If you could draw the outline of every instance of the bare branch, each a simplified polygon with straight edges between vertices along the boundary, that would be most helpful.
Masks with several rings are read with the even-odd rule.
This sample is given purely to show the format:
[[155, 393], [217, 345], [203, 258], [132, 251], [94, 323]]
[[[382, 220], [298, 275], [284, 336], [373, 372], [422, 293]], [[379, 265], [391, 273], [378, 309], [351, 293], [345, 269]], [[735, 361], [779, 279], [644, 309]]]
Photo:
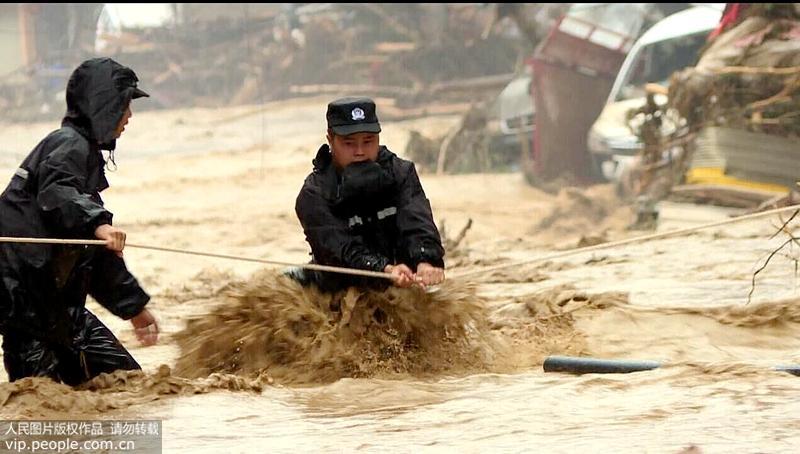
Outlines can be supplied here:
[[765, 262], [758, 270], [756, 270], [752, 277], [751, 288], [748, 294], [747, 304], [751, 303], [752, 296], [755, 290], [755, 286], [756, 276], [767, 267], [771, 259], [781, 250], [787, 245], [793, 241], [793, 238], [786, 241], [778, 248], [770, 253]]

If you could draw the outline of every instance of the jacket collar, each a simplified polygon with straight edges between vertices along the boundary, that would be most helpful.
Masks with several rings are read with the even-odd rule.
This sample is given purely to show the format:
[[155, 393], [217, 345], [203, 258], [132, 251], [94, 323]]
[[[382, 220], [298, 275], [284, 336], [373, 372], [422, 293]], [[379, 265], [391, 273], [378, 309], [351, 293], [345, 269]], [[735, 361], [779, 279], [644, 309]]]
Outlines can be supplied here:
[[[313, 171], [317, 173], [325, 172], [328, 168], [333, 169], [332, 157], [329, 145], [327, 144], [322, 144], [319, 148], [315, 157], [312, 161], [313, 167]], [[383, 167], [387, 167], [391, 161], [396, 155], [385, 146], [380, 146], [378, 156], [376, 161]]]

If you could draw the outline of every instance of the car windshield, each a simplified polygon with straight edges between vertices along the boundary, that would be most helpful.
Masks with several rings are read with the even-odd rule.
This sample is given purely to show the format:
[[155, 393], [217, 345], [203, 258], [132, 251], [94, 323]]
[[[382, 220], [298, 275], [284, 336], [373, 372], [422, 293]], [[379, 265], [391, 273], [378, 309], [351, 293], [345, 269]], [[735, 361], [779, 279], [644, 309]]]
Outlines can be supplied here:
[[645, 83], [656, 83], [667, 86], [671, 75], [675, 72], [695, 64], [701, 49], [706, 42], [707, 32], [702, 32], [673, 39], [656, 42], [640, 48], [626, 75], [626, 80], [617, 94], [615, 101], [621, 101], [638, 98], [645, 96]]

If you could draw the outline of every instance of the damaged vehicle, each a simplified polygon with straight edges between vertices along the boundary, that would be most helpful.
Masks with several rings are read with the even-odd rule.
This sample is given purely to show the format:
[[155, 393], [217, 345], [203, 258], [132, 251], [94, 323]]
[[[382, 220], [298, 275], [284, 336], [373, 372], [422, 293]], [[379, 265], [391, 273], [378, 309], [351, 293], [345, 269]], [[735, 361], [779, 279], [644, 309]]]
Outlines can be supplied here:
[[[695, 64], [710, 32], [718, 25], [725, 4], [706, 4], [675, 13], [655, 24], [636, 42], [624, 62], [615, 80], [606, 105], [588, 133], [587, 142], [595, 173], [603, 179], [618, 182], [625, 169], [642, 149], [641, 141], [632, 131], [628, 121], [629, 112], [643, 107], [646, 102], [645, 86], [650, 83], [668, 87], [671, 75], [675, 72]], [[657, 93], [654, 100], [660, 105], [666, 104], [666, 96]], [[675, 126], [664, 123], [666, 128]]]

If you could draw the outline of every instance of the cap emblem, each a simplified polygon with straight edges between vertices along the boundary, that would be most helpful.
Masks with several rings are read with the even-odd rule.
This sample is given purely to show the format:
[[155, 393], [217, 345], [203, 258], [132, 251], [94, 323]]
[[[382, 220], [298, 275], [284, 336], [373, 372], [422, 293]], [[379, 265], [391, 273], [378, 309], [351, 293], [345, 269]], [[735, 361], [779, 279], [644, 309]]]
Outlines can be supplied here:
[[352, 120], [356, 121], [365, 119], [365, 112], [360, 108], [356, 107], [351, 111]]

